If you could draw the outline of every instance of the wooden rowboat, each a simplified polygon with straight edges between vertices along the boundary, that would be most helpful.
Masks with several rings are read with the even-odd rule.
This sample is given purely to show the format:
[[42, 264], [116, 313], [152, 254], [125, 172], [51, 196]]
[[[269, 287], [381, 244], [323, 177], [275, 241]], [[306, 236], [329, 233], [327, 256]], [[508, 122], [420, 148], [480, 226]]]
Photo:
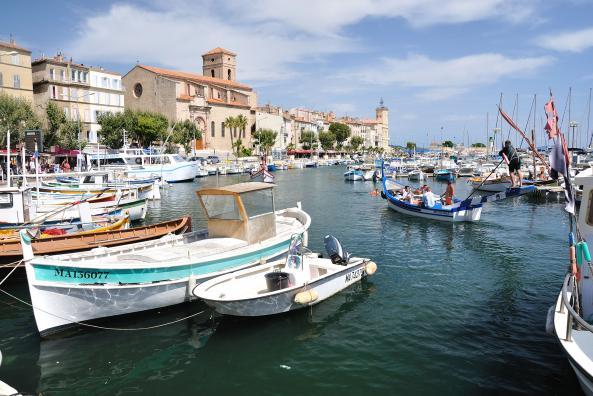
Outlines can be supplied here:
[[[89, 250], [93, 248], [115, 246], [144, 241], [158, 238], [168, 234], [182, 234], [191, 230], [191, 218], [190, 216], [165, 222], [144, 226], [125, 229], [104, 231], [88, 234], [79, 234], [55, 236], [38, 239], [33, 239], [32, 245], [34, 253], [39, 256]], [[22, 253], [20, 240], [16, 239], [0, 243], [0, 260], [5, 263], [18, 260], [22, 257]]]

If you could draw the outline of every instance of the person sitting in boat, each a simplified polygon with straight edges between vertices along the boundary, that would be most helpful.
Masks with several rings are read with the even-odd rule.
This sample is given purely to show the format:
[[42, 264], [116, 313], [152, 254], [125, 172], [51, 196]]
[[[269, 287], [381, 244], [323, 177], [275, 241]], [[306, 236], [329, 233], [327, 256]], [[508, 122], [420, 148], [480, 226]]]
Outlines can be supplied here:
[[410, 188], [409, 186], [405, 186], [401, 193], [401, 200], [410, 202], [413, 196], [412, 191], [411, 193]]
[[539, 172], [537, 176], [537, 179], [542, 180], [547, 180], [548, 178], [545, 172], [545, 166], [544, 168], [543, 166], [539, 168]]
[[451, 205], [453, 202], [454, 197], [455, 193], [455, 188], [451, 180], [447, 180], [447, 186], [445, 191], [440, 198], [444, 198], [444, 201], [445, 205]]
[[[521, 170], [521, 162], [517, 152], [515, 148], [511, 144], [510, 140], [506, 140], [503, 149], [499, 153], [500, 156], [505, 156], [508, 161], [508, 167], [511, 180], [511, 188], [520, 187], [522, 186], [522, 182], [523, 176]], [[517, 183], [515, 172], [517, 172], [519, 178]]]
[[438, 196], [433, 193], [430, 188], [430, 187], [426, 186], [428, 187], [422, 195], [422, 203], [424, 207], [431, 208], [436, 204]]

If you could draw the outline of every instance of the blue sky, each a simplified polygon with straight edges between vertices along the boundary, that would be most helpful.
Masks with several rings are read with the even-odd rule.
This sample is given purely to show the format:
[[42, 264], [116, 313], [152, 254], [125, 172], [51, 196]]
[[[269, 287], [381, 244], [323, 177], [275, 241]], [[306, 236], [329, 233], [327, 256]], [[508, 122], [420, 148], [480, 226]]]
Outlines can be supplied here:
[[[579, 123], [580, 139], [584, 142], [593, 127], [586, 131], [589, 88], [593, 86], [593, 0], [546, 2], [538, 0], [408, 0], [390, 1], [368, 0], [255, 0], [251, 1], [231, 0], [205, 1], [169, 0], [75, 2], [54, 0], [50, 2], [23, 1], [6, 3], [0, 19], [0, 38], [6, 40], [12, 34], [18, 43], [31, 49], [34, 57], [54, 54], [58, 49], [78, 62], [102, 66], [125, 74], [136, 62], [188, 71], [201, 71], [201, 54], [218, 45], [238, 53], [238, 80], [252, 85], [258, 92], [260, 104], [270, 103], [288, 108], [301, 107], [335, 111], [340, 115], [372, 117], [381, 96], [390, 110], [391, 142], [397, 144], [414, 141], [421, 145], [433, 140], [444, 139], [479, 141], [486, 140], [486, 113], [490, 113], [490, 131], [496, 122], [496, 105], [502, 92], [504, 108], [511, 114], [518, 94], [518, 124], [525, 125], [534, 94], [537, 94], [536, 125], [540, 140], [543, 104], [551, 87], [561, 112], [565, 106], [569, 87], [572, 87], [571, 118]], [[12, 17], [27, 15], [26, 22]]]

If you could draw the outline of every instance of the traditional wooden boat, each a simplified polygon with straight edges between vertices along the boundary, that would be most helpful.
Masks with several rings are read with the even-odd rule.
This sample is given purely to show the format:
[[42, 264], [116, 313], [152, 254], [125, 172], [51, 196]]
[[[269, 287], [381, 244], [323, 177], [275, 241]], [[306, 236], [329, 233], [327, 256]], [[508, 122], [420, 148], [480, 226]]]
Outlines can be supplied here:
[[456, 222], [474, 222], [480, 219], [482, 208], [484, 203], [495, 201], [526, 194], [535, 190], [535, 186], [528, 186], [510, 189], [492, 195], [484, 196], [478, 196], [461, 200], [455, 199], [452, 204], [446, 205], [438, 199], [433, 202], [429, 202], [421, 196], [413, 200], [406, 200], [402, 199], [398, 191], [387, 187], [386, 182], [386, 178], [383, 174], [383, 191], [381, 195], [388, 203], [388, 207], [397, 212], [413, 216], [441, 221]]
[[[184, 217], [179, 219], [143, 226], [125, 229], [120, 228], [93, 232], [92, 231], [56, 236], [42, 236], [32, 239], [32, 247], [34, 254], [39, 256], [84, 251], [99, 247], [117, 246], [156, 239], [168, 234], [182, 234], [191, 230], [191, 217]], [[0, 261], [11, 262], [20, 259], [22, 255], [21, 243], [20, 239], [7, 239], [0, 242]]]
[[38, 238], [45, 238], [66, 235], [84, 235], [98, 232], [119, 230], [128, 226], [130, 221], [129, 216], [126, 215], [122, 216], [92, 216], [89, 223], [81, 222], [75, 222], [43, 224], [30, 224], [14, 228], [0, 228], [0, 243], [4, 243], [12, 239], [16, 240], [20, 245], [20, 239], [18, 232], [22, 229], [33, 229], [37, 230]]
[[304, 234], [305, 241], [311, 218], [299, 206], [275, 211], [272, 185], [267, 183], [242, 183], [218, 188], [207, 188], [197, 192], [200, 203], [208, 219], [208, 232], [194, 232], [177, 236], [167, 235], [157, 240], [116, 247], [104, 247], [90, 251], [45, 257], [34, 256], [30, 243], [21, 231], [21, 239], [30, 294], [37, 326], [42, 336], [85, 321], [153, 309], [182, 303], [193, 298], [191, 291], [197, 284], [217, 276], [249, 267], [284, 256], [288, 250], [291, 238], [294, 234]]
[[278, 314], [318, 304], [369, 275], [376, 273], [377, 265], [369, 259], [353, 258], [344, 252], [335, 238], [329, 235], [325, 237], [327, 249], [328, 242], [338, 248], [332, 252], [328, 249], [330, 258], [321, 258], [316, 254], [298, 249], [299, 238], [294, 239], [286, 259], [263, 264], [214, 278], [199, 285], [193, 291], [194, 295], [203, 300], [221, 314], [252, 317]]

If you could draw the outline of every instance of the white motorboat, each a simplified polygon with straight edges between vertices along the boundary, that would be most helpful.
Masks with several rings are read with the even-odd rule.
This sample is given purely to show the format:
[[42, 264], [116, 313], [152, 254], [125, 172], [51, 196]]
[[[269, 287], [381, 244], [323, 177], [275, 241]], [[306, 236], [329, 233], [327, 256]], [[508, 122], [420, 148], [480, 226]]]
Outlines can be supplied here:
[[311, 252], [304, 253], [300, 245], [300, 237], [293, 239], [287, 259], [263, 264], [212, 279], [197, 286], [193, 292], [195, 296], [203, 300], [221, 314], [237, 316], [262, 316], [278, 314], [314, 305], [326, 299], [366, 277], [375, 273], [377, 266], [371, 259], [351, 258], [343, 250], [335, 238], [326, 235], [326, 247], [329, 251], [331, 259], [320, 258]]
[[[548, 312], [547, 330], [554, 333], [567, 357], [570, 364], [574, 371], [582, 389], [586, 395], [593, 395], [593, 269], [587, 241], [593, 241], [593, 225], [590, 221], [593, 207], [590, 203], [586, 204], [582, 203], [579, 210], [577, 224], [581, 239], [575, 243], [571, 242], [569, 248], [571, 260], [569, 270], [564, 279], [563, 285], [555, 304]], [[589, 168], [575, 177], [575, 184], [583, 186], [583, 196], [590, 197], [593, 192], [593, 171]]]
[[278, 259], [287, 253], [292, 235], [302, 235], [306, 245], [310, 216], [298, 207], [276, 211], [274, 206], [273, 185], [264, 183], [242, 183], [219, 188], [205, 188], [196, 193], [208, 219], [208, 230], [179, 235], [167, 235], [158, 240], [108, 248], [98, 248], [85, 252], [34, 258], [28, 236], [21, 234], [29, 290], [38, 329], [42, 336], [84, 321], [153, 309], [181, 303], [191, 298], [191, 291], [195, 285], [213, 277], [260, 264], [262, 260]]
[[424, 181], [426, 178], [425, 174], [420, 170], [419, 169], [417, 170], [413, 170], [408, 173], [408, 180], [411, 181]]
[[190, 162], [183, 158], [177, 154], [146, 154], [140, 149], [126, 149], [121, 153], [101, 153], [87, 156], [89, 168], [97, 169], [99, 160], [101, 168], [108, 169], [124, 169], [130, 178], [144, 179], [157, 177], [169, 183], [192, 181], [198, 175], [198, 166], [196, 162]]
[[348, 181], [364, 181], [365, 179], [365, 175], [363, 171], [359, 169], [350, 169], [343, 174], [345, 180]]

